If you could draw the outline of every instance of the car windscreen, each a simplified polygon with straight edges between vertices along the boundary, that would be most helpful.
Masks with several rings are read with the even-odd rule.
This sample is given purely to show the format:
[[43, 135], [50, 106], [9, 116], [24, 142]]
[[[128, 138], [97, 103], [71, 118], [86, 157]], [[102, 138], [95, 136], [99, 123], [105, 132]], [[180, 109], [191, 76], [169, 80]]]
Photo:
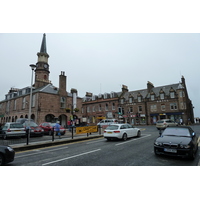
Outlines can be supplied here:
[[[30, 122], [30, 126], [33, 127], [37, 127], [38, 125], [34, 122]], [[29, 121], [26, 121], [23, 125], [27, 127], [29, 126]]]
[[172, 136], [187, 137], [191, 137], [190, 133], [188, 128], [167, 128], [167, 130], [166, 128], [162, 134], [162, 136]]
[[164, 123], [164, 121], [157, 121], [157, 123]]
[[19, 124], [10, 124], [10, 128], [24, 128], [23, 124], [17, 123]]
[[106, 130], [115, 130], [119, 128], [119, 126], [115, 125], [111, 125], [107, 127]]

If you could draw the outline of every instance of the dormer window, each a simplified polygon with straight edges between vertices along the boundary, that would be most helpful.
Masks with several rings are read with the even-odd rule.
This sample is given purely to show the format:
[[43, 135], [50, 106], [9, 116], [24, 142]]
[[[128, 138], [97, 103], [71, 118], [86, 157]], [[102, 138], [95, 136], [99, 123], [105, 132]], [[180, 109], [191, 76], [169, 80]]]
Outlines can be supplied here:
[[138, 96], [138, 102], [141, 102], [142, 98], [141, 100], [141, 96]]
[[151, 96], [151, 100], [154, 101], [155, 99], [155, 95], [153, 93]]
[[133, 103], [133, 98], [131, 97], [129, 97], [129, 103]]
[[164, 93], [160, 93], [160, 99], [164, 99]]
[[170, 98], [175, 98], [175, 93], [174, 92], [170, 92]]

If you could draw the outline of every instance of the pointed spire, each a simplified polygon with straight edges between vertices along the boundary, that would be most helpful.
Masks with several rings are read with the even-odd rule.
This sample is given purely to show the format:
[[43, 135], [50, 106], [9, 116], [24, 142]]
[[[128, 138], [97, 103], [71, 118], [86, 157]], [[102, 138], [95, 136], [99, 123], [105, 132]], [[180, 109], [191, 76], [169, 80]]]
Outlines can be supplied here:
[[46, 42], [46, 35], [44, 32], [41, 46], [40, 53], [47, 53]]

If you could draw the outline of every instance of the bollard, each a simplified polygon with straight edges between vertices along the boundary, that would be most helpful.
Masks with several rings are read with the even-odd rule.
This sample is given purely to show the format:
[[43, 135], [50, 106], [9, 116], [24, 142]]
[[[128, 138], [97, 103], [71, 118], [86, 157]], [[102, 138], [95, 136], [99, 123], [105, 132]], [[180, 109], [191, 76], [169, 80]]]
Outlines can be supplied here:
[[54, 130], [51, 131], [52, 137], [52, 141], [54, 141]]
[[73, 138], [73, 126], [71, 127], [72, 135], [72, 140]]
[[28, 145], [29, 143], [29, 130], [31, 129], [26, 129], [27, 142], [26, 144]]

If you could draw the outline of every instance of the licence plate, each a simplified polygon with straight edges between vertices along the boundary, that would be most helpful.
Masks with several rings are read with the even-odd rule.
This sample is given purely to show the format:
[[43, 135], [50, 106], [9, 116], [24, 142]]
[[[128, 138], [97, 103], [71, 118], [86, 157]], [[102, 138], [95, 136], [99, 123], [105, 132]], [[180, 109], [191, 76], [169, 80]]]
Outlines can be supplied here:
[[106, 133], [112, 134], [112, 132], [108, 132]]
[[169, 149], [165, 148], [164, 151], [167, 152], [173, 153], [177, 153], [177, 149]]

